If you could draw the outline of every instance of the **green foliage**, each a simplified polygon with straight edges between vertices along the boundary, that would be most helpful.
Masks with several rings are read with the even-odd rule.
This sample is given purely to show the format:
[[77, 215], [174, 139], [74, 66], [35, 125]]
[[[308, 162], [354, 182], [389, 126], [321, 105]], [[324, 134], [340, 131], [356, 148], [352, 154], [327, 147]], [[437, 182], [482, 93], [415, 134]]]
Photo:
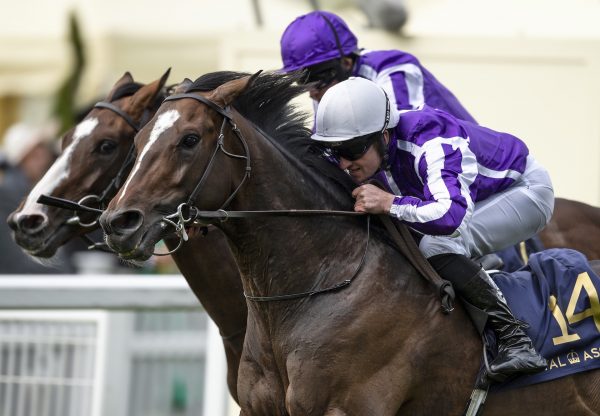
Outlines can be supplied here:
[[74, 125], [76, 112], [75, 105], [75, 99], [86, 63], [83, 40], [81, 34], [79, 24], [75, 13], [71, 12], [69, 16], [69, 43], [71, 47], [72, 57], [72, 65], [67, 76], [56, 93], [54, 103], [52, 114], [59, 122], [59, 134], [63, 133]]

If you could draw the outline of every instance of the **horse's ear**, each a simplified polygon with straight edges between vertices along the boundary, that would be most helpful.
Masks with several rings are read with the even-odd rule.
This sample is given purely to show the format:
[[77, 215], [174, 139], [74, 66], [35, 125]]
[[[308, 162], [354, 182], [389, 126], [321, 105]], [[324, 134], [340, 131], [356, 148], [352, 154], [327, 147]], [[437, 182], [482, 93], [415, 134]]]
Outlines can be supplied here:
[[168, 78], [171, 69], [169, 68], [163, 75], [161, 78], [149, 84], [142, 86], [138, 91], [134, 93], [131, 99], [130, 108], [131, 108], [130, 113], [135, 119], [139, 119], [146, 108], [151, 107], [164, 87]]
[[171, 94], [178, 94], [183, 93], [192, 85], [193, 81], [188, 78], [185, 78], [182, 82], [176, 85], [172, 88]]
[[106, 101], [111, 101], [112, 97], [113, 96], [117, 89], [126, 84], [135, 82], [132, 76], [128, 70], [114, 85], [109, 93], [106, 98]]
[[259, 71], [251, 76], [246, 76], [226, 83], [218, 87], [211, 95], [211, 100], [222, 107], [225, 107], [230, 104], [242, 93], [251, 86], [262, 71]]
[[251, 76], [247, 85], [246, 88], [248, 88], [253, 85], [256, 80], [258, 77], [263, 71], [264, 70], [259, 70]]

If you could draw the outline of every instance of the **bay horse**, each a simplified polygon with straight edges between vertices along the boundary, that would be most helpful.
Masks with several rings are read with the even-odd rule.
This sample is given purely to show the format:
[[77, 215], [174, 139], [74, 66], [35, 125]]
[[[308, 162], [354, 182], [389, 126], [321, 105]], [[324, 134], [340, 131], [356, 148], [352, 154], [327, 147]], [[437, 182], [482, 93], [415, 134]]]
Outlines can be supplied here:
[[[168, 71], [161, 79], [146, 85], [135, 82], [130, 73], [125, 73], [115, 84], [103, 102], [95, 106], [79, 124], [65, 134], [62, 139], [62, 154], [22, 203], [10, 216], [8, 221], [12, 229], [16, 241], [28, 254], [42, 258], [52, 257], [57, 249], [71, 239], [89, 233], [98, 228], [97, 222], [83, 214], [74, 221], [74, 212], [60, 208], [49, 207], [36, 202], [38, 197], [43, 194], [72, 201], [84, 200], [86, 204], [102, 206], [110, 200], [122, 184], [131, 167], [128, 161], [136, 132], [150, 119], [166, 95], [165, 85], [168, 75]], [[204, 236], [199, 233], [192, 234], [186, 244], [171, 255], [194, 293], [208, 314], [219, 328], [223, 340], [228, 366], [227, 381], [231, 395], [237, 400], [236, 386], [238, 369], [246, 326], [247, 309], [236, 264], [223, 235], [218, 229], [213, 229]], [[165, 242], [170, 251], [178, 245], [178, 241], [168, 237]]]
[[[308, 131], [288, 101], [302, 91], [294, 85], [294, 76], [266, 73], [224, 83], [213, 91], [197, 90], [193, 84], [184, 93], [169, 97], [135, 139], [138, 158], [127, 180], [100, 218], [108, 244], [125, 258], [149, 258], [157, 240], [173, 231], [166, 219], [179, 218], [179, 227], [194, 221], [214, 223], [226, 234], [239, 268], [248, 302], [248, 323], [238, 380], [238, 395], [242, 415], [458, 415], [463, 410], [478, 371], [482, 343], [461, 306], [448, 316], [441, 313], [437, 298], [409, 262], [392, 247], [377, 229], [368, 230], [368, 217], [327, 215], [306, 217], [290, 215], [270, 216], [263, 211], [286, 209], [352, 211], [349, 176], [320, 158], [321, 152], [310, 143]], [[541, 384], [491, 394], [485, 408], [485, 415], [600, 415], [600, 371], [591, 371]], [[297, 139], [287, 141], [292, 131]]]
[[550, 222], [547, 225], [539, 234], [542, 243], [545, 248], [571, 248], [581, 252], [590, 260], [595, 260], [600, 259], [600, 208], [577, 201], [561, 198], [556, 198], [554, 212]]

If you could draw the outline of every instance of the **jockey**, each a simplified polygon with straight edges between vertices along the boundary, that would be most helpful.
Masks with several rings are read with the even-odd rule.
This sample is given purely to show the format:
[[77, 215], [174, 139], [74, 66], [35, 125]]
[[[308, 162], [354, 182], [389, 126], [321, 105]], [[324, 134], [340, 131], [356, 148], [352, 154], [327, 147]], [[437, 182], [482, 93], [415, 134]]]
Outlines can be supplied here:
[[393, 216], [423, 235], [419, 243], [420, 250], [442, 277], [450, 281], [464, 300], [487, 314], [487, 320], [497, 339], [498, 355], [491, 363], [492, 378], [500, 382], [512, 374], [537, 372], [546, 369], [546, 360], [535, 351], [531, 341], [511, 312], [502, 294], [485, 271], [471, 259], [509, 246], [530, 237], [543, 228], [550, 219], [554, 204], [553, 188], [547, 171], [535, 161], [522, 141], [510, 134], [497, 132], [456, 118], [446, 112], [426, 106], [416, 110], [390, 111], [390, 103], [384, 90], [374, 83], [362, 78], [352, 77], [333, 86], [324, 95], [316, 114], [316, 133], [311, 137], [329, 149], [332, 158], [359, 184], [375, 176], [388, 186], [387, 192], [371, 184], [362, 184], [353, 191], [356, 211]]
[[305, 82], [310, 85], [309, 93], [314, 102], [315, 111], [322, 96], [329, 87], [353, 75], [372, 80], [385, 90], [393, 106], [399, 110], [418, 108], [424, 104], [441, 109], [460, 119], [475, 122], [473, 118], [450, 91], [435, 78], [414, 56], [400, 50], [384, 50], [370, 51], [358, 48], [357, 39], [342, 19], [333, 13], [322, 11], [314, 11], [297, 18], [287, 27], [281, 38], [280, 44], [284, 72], [290, 72], [300, 70], [306, 70]]

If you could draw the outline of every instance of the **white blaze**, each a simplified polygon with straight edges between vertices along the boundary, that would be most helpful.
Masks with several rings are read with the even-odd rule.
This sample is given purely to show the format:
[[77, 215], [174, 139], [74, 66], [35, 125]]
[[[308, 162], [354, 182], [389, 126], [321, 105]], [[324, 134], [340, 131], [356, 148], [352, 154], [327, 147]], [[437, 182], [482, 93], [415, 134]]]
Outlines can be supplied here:
[[73, 153], [80, 141], [91, 134], [98, 124], [98, 118], [90, 118], [83, 121], [77, 125], [73, 134], [73, 140], [69, 145], [57, 159], [39, 182], [35, 186], [28, 196], [22, 210], [17, 215], [28, 215], [39, 212], [41, 205], [36, 202], [40, 195], [44, 194], [48, 195], [52, 193], [69, 174], [70, 160]]
[[117, 202], [120, 202], [125, 195], [128, 186], [134, 176], [139, 169], [143, 159], [150, 148], [162, 133], [174, 125], [175, 122], [179, 119], [180, 115], [177, 110], [169, 110], [159, 116], [153, 127], [148, 141], [140, 154], [134, 167], [121, 191], [121, 194]]

